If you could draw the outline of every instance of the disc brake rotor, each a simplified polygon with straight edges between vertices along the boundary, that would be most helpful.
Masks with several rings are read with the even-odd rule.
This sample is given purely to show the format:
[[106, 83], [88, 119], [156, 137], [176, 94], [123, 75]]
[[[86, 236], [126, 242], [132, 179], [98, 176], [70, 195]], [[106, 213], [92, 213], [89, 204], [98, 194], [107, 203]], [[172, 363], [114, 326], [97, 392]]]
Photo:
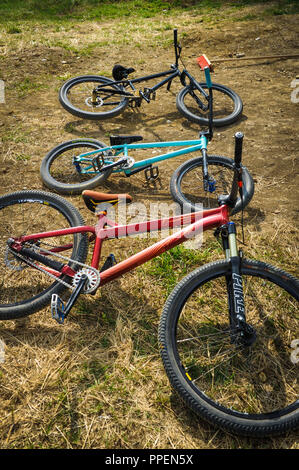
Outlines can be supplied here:
[[7, 247], [4, 254], [4, 262], [7, 267], [12, 270], [16, 271], [20, 271], [24, 270], [27, 266], [26, 265], [22, 260], [17, 258], [9, 248], [8, 245]]

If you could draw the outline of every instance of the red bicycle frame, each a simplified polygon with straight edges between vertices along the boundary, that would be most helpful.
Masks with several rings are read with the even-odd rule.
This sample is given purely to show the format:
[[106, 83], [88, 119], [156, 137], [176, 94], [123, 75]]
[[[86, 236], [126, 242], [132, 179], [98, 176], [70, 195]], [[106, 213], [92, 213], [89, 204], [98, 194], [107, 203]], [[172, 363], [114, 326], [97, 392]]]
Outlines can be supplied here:
[[[22, 244], [29, 241], [33, 242], [42, 239], [79, 233], [91, 233], [91, 240], [95, 240], [91, 264], [91, 267], [98, 269], [101, 255], [102, 243], [106, 240], [110, 240], [128, 236], [171, 228], [186, 226], [186, 227], [153, 244], [153, 245], [105, 270], [100, 274], [101, 286], [131, 270], [170, 249], [180, 244], [201, 232], [224, 225], [229, 221], [229, 211], [227, 205], [223, 205], [217, 208], [185, 214], [168, 218], [160, 219], [125, 225], [119, 225], [107, 218], [107, 213], [104, 211], [98, 215], [98, 223], [94, 226], [80, 226], [23, 236], [14, 240], [13, 248], [18, 251], [21, 250]], [[63, 269], [59, 272], [49, 268], [43, 268], [54, 274], [58, 277], [62, 274], [72, 276], [76, 273], [67, 265], [64, 265]], [[53, 248], [50, 252], [57, 253], [72, 248], [73, 244], [69, 244]]]

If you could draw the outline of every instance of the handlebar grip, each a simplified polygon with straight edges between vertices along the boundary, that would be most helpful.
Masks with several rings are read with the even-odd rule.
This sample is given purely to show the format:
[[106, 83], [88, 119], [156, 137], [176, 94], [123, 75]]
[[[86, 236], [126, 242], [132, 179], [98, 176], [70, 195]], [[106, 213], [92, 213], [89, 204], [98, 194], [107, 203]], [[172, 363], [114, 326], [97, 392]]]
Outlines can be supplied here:
[[174, 45], [177, 46], [177, 29], [174, 29]]
[[235, 155], [234, 160], [235, 158], [235, 163], [238, 167], [240, 165], [242, 158], [242, 152], [243, 140], [244, 136], [242, 132], [237, 132], [235, 135]]

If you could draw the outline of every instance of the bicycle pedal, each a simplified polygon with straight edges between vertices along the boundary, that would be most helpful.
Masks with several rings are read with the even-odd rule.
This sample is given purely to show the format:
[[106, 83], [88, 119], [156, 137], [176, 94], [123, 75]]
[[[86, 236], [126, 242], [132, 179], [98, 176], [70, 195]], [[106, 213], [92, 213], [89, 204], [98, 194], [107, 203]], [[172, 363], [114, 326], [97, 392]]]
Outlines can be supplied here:
[[106, 259], [100, 271], [101, 272], [102, 272], [108, 269], [116, 264], [117, 264], [117, 262], [115, 258], [114, 254], [110, 254]]
[[52, 316], [59, 324], [63, 324], [64, 322], [65, 317], [64, 313], [65, 309], [63, 301], [60, 298], [57, 294], [53, 294], [51, 300], [51, 312]]
[[145, 174], [145, 178], [147, 182], [152, 182], [158, 179], [159, 177], [159, 168], [156, 166], [152, 167], [151, 167], [144, 170]]
[[140, 97], [131, 97], [129, 103], [129, 107], [135, 109], [133, 108], [137, 108], [141, 106], [142, 98]]

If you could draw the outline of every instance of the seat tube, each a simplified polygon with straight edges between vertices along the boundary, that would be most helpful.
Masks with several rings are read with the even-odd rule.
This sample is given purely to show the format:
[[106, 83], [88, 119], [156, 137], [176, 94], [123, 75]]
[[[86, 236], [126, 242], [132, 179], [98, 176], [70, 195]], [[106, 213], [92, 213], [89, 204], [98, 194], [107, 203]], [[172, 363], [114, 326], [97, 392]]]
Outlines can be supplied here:
[[98, 218], [98, 224], [96, 227], [96, 237], [92, 256], [91, 265], [93, 268], [98, 269], [101, 255], [102, 244], [103, 240], [101, 236], [101, 230], [106, 223], [106, 219], [107, 213], [105, 210], [97, 214]]

